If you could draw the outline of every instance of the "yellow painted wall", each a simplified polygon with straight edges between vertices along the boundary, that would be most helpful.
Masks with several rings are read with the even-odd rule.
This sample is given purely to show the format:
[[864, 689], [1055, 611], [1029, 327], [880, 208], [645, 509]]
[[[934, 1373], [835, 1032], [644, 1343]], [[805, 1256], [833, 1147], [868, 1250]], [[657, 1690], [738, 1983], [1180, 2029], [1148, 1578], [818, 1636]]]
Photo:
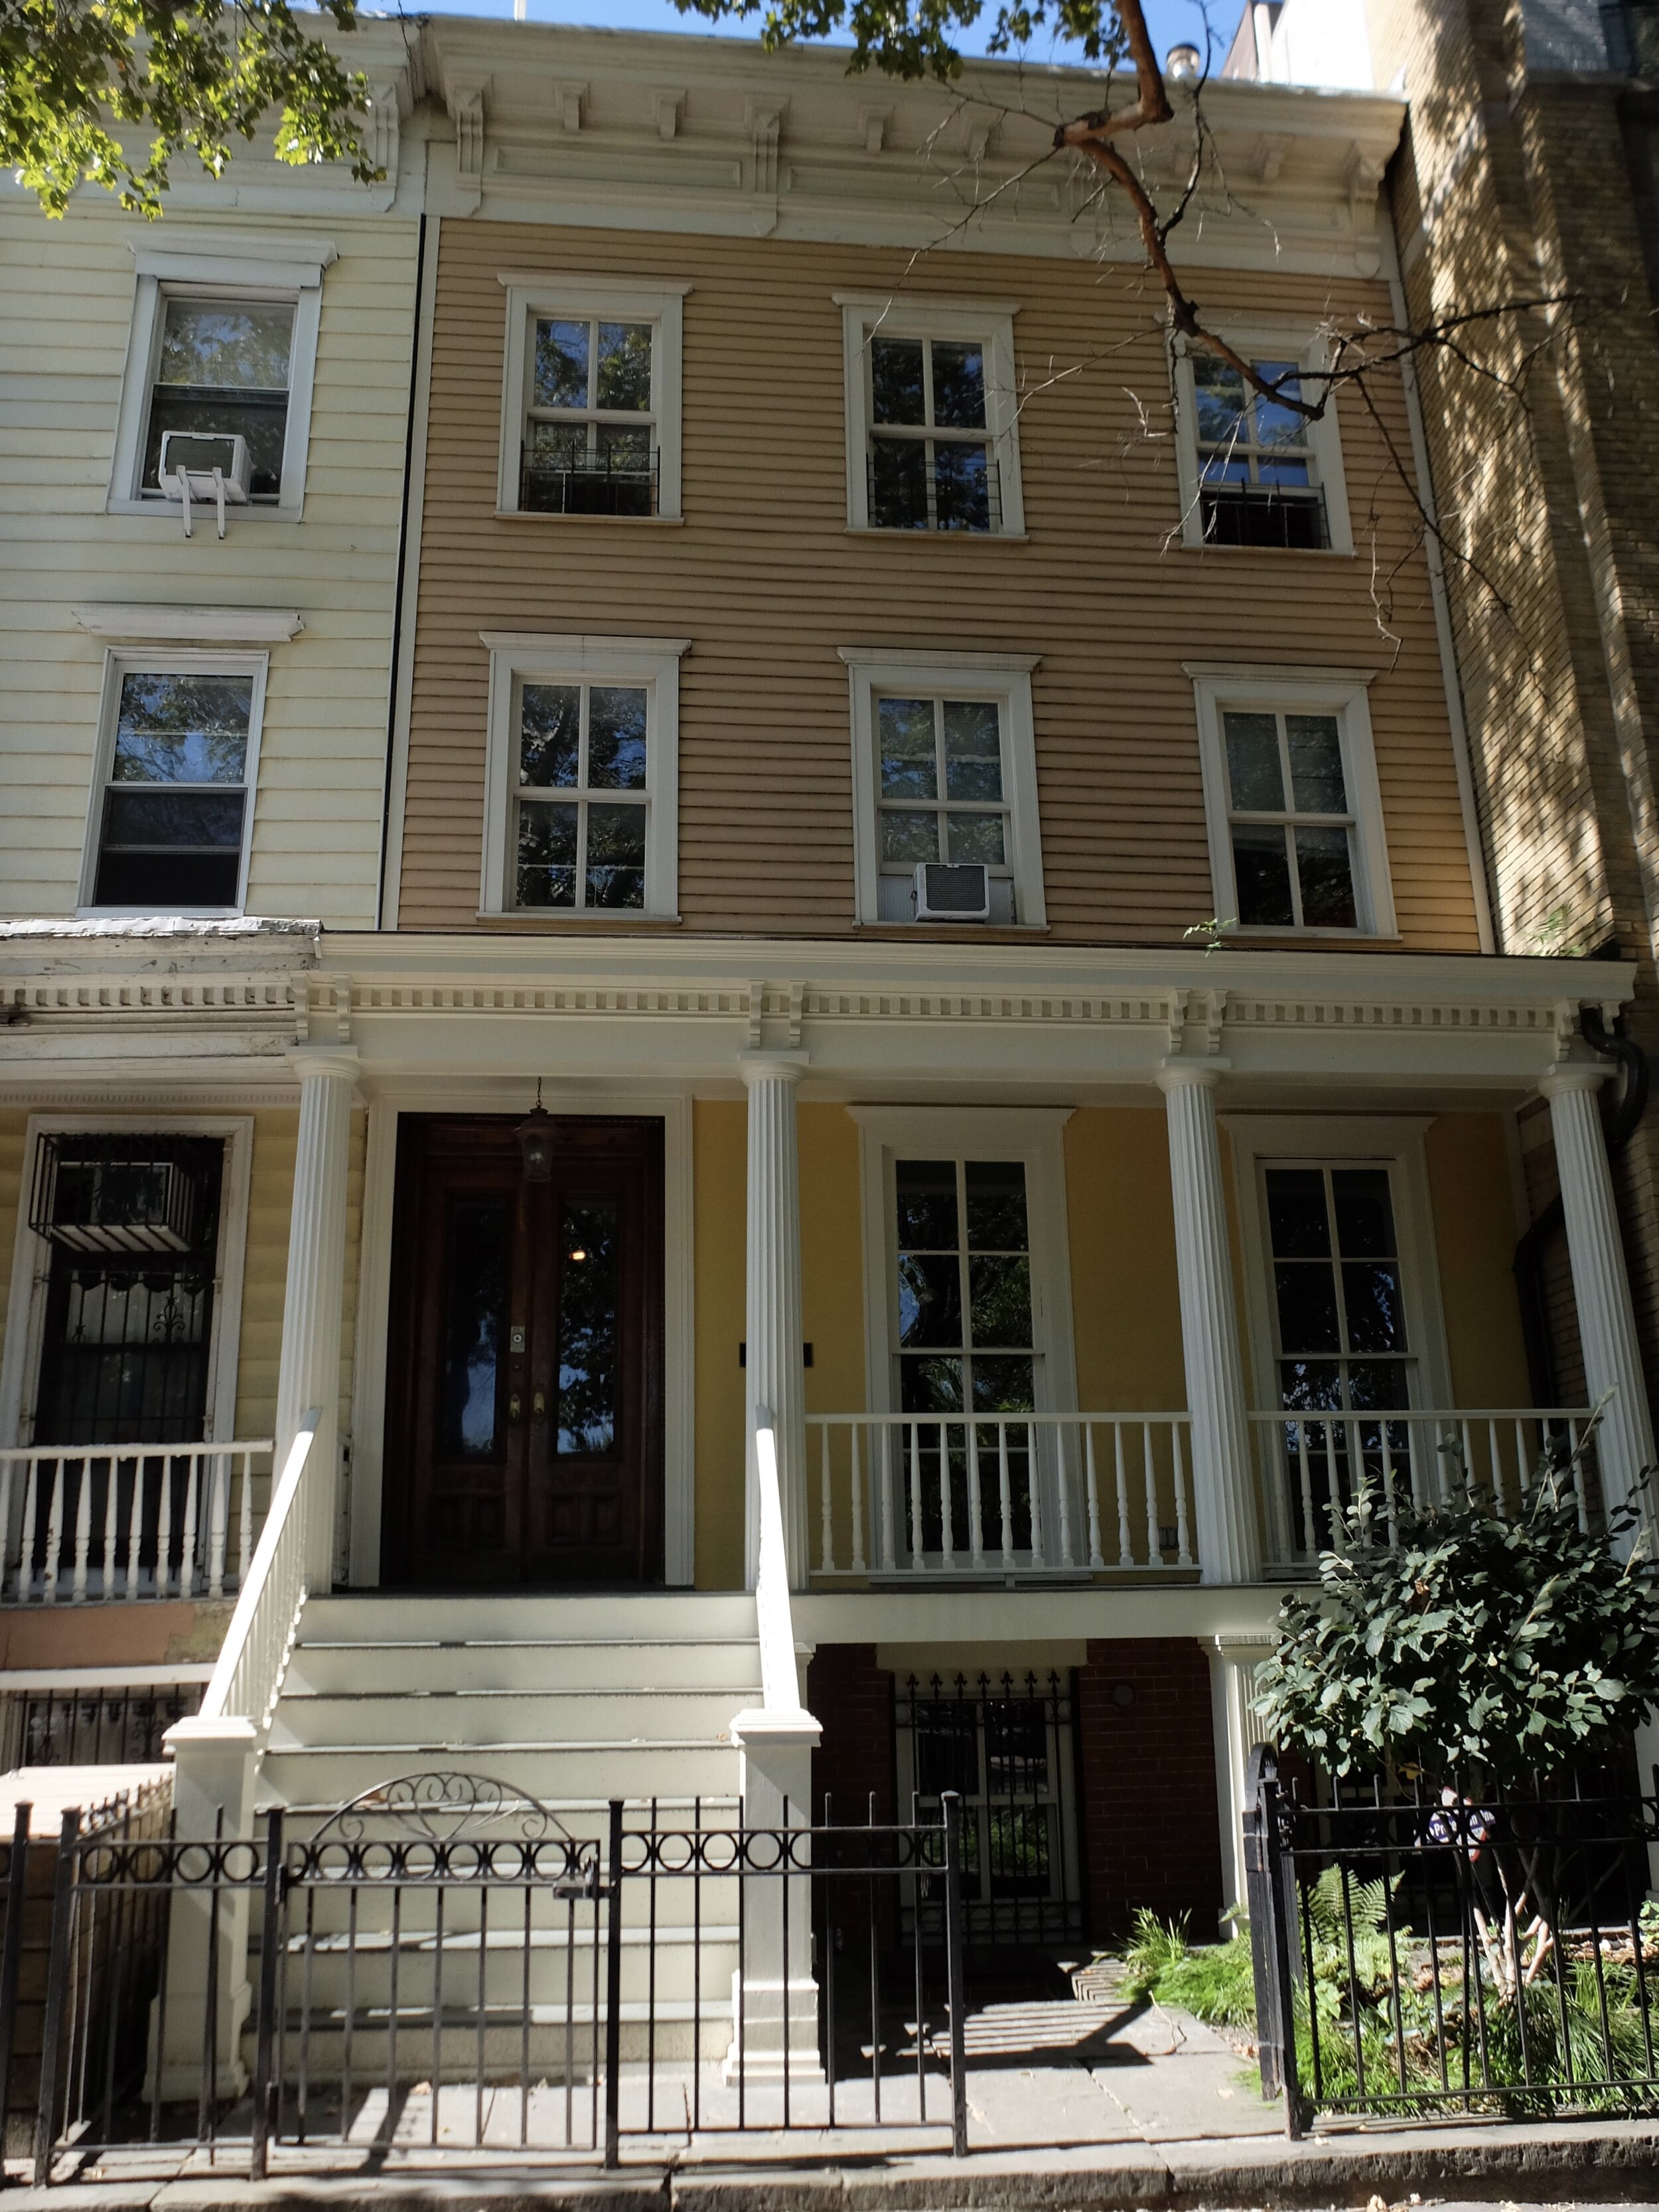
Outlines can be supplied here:
[[1425, 1143], [1454, 1401], [1462, 1406], [1523, 1407], [1531, 1400], [1511, 1261], [1518, 1233], [1504, 1117], [1495, 1112], [1443, 1115], [1430, 1126]]
[[1065, 1124], [1064, 1142], [1079, 1404], [1084, 1410], [1158, 1410], [1186, 1404], [1165, 1117], [1161, 1108], [1083, 1109]]

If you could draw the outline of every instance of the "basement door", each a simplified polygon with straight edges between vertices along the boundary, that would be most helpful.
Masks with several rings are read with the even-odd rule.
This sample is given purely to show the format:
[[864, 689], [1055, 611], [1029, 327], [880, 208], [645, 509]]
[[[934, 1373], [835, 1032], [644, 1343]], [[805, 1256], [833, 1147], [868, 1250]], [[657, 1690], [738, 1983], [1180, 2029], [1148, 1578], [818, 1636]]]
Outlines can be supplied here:
[[550, 1180], [526, 1180], [511, 1117], [403, 1116], [400, 1124], [394, 1232], [383, 1531], [383, 1580], [406, 1587], [539, 1588], [660, 1582], [663, 1551], [662, 1403], [663, 1163], [659, 1120], [556, 1118]]

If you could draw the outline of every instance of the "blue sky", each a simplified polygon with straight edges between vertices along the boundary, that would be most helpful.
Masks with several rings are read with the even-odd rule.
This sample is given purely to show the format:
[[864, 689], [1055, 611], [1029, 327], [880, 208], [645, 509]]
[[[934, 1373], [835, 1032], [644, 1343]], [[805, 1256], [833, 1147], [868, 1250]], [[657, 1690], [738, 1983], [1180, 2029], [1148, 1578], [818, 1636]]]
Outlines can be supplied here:
[[[671, 0], [526, 0], [527, 16], [533, 21], [575, 23], [611, 28], [676, 32], [696, 36], [706, 27], [700, 18], [682, 16]], [[1146, 0], [1149, 27], [1160, 55], [1174, 44], [1187, 40], [1202, 46], [1206, 0]], [[511, 17], [514, 0], [435, 0], [438, 13]], [[1243, 0], [1207, 0], [1207, 11], [1216, 40], [1224, 46], [1235, 27]], [[995, 0], [988, 0], [980, 22], [960, 40], [964, 52], [981, 53], [995, 14]], [[1034, 48], [1029, 58], [1038, 61], [1079, 59], [1075, 50], [1046, 44]], [[721, 26], [721, 35], [744, 35], [740, 23]], [[1219, 50], [1211, 66], [1219, 67]]]

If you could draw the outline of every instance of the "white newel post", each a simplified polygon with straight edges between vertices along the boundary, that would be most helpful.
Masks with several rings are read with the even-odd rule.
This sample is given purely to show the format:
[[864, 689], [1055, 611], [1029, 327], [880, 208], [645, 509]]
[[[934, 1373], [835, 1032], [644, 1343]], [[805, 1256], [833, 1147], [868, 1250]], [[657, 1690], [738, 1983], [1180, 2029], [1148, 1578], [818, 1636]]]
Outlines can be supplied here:
[[1158, 1083], [1165, 1095], [1200, 1580], [1206, 1583], [1243, 1583], [1259, 1579], [1261, 1555], [1213, 1094], [1220, 1072], [1213, 1061], [1171, 1060], [1159, 1072]]
[[337, 1431], [350, 1117], [359, 1060], [354, 1048], [295, 1050], [289, 1058], [301, 1081], [300, 1121], [295, 1170], [276, 1412], [275, 1467], [281, 1468], [307, 1410], [319, 1407], [323, 1416], [312, 1451], [318, 1510], [307, 1532], [307, 1583], [313, 1590], [326, 1591], [332, 1580], [338, 1462]]
[[1630, 1497], [1644, 1468], [1654, 1463], [1654, 1438], [1597, 1095], [1606, 1073], [1600, 1066], [1565, 1065], [1547, 1073], [1539, 1086], [1549, 1103], [1587, 1390], [1592, 1405], [1607, 1401], [1597, 1434], [1596, 1454], [1606, 1504], [1614, 1510]]
[[739, 1065], [747, 1095], [746, 1301], [745, 1304], [746, 1571], [748, 1587], [756, 1586], [760, 1546], [755, 1437], [757, 1407], [769, 1408], [776, 1438], [785, 1547], [791, 1586], [799, 1587], [805, 1571], [805, 1458], [799, 1212], [795, 1091], [805, 1066], [805, 1054], [757, 1052], [743, 1054]]
[[[1244, 1906], [1246, 1897], [1243, 1825], [1245, 1807], [1249, 1752], [1261, 1736], [1261, 1724], [1252, 1710], [1257, 1668], [1269, 1654], [1271, 1637], [1240, 1638], [1217, 1634], [1208, 1644], [1224, 1912]], [[1239, 1934], [1237, 1921], [1223, 1917], [1219, 1929], [1224, 1939]]]
[[[175, 1888], [170, 1908], [164, 2039], [152, 2034], [151, 2069], [160, 2069], [160, 2095], [163, 2101], [193, 2101], [200, 2093], [211, 1989], [216, 2024], [214, 2075], [221, 2096], [240, 2098], [249, 2080], [240, 2052], [252, 2002], [247, 1968], [251, 1891], [245, 1887], [225, 1890], [216, 1899], [207, 1887]], [[258, 1730], [249, 1718], [194, 1717], [176, 1723], [166, 1739], [174, 1755], [175, 1835], [181, 1842], [250, 1837]], [[216, 1944], [212, 1922], [218, 1916]]]

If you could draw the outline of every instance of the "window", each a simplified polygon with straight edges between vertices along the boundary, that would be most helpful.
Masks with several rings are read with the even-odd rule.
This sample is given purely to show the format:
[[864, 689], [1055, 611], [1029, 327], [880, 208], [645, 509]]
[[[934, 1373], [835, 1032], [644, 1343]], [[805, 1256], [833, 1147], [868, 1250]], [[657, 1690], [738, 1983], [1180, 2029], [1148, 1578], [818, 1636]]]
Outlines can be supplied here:
[[1176, 372], [1184, 537], [1188, 544], [1348, 552], [1352, 550], [1334, 402], [1316, 422], [1287, 402], [1319, 399], [1326, 386], [1306, 377], [1324, 358], [1317, 345], [1271, 336], [1225, 332], [1229, 342], [1279, 397], [1263, 395], [1232, 364], [1198, 346], [1177, 350]]
[[107, 684], [106, 726], [100, 748], [101, 771], [92, 813], [82, 902], [94, 911], [216, 913], [240, 910], [243, 900], [265, 666], [264, 655], [221, 659], [203, 654], [154, 665], [112, 655]]
[[934, 657], [847, 648], [853, 703], [858, 915], [862, 922], [910, 924], [917, 918], [917, 870], [923, 863], [979, 864], [988, 869], [991, 922], [1039, 927], [1045, 923], [1033, 756], [1030, 672], [1036, 663], [1027, 657], [966, 654]]
[[680, 367], [684, 296], [690, 285], [652, 289], [596, 286], [588, 278], [564, 283], [507, 272], [507, 327], [498, 507], [505, 513], [678, 520], [680, 516]]
[[171, 431], [244, 436], [249, 453], [252, 498], [273, 501], [280, 495], [295, 303], [167, 295], [163, 299], [161, 338], [147, 423], [141, 488], [145, 495], [160, 495], [159, 477], [162, 437]]
[[848, 434], [849, 525], [855, 528], [988, 535], [1021, 535], [1024, 527], [1018, 471], [1011, 307], [954, 307], [934, 303], [838, 297], [844, 316]]
[[1217, 916], [1240, 931], [1392, 934], [1395, 927], [1365, 696], [1366, 673], [1215, 668], [1188, 664], [1197, 690]]
[[137, 277], [132, 330], [118, 429], [109, 507], [111, 513], [178, 514], [158, 483], [162, 437], [171, 431], [243, 436], [249, 450], [252, 505], [239, 514], [297, 520], [302, 504], [323, 272], [337, 257], [331, 242], [302, 236], [187, 230], [170, 232], [165, 241], [133, 241]]
[[676, 836], [678, 668], [684, 641], [487, 635], [493, 657], [489, 810], [482, 911], [672, 918], [677, 902]]

